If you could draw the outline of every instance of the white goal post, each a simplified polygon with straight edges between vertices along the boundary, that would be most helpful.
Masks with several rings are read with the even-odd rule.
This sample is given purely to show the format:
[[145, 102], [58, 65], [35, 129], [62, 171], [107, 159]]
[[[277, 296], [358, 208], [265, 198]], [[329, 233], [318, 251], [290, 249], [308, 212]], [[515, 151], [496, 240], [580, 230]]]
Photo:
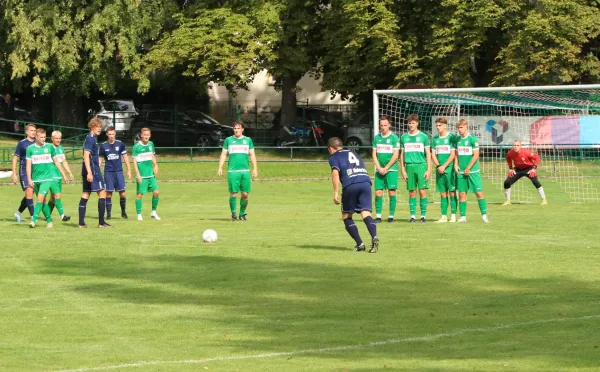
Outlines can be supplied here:
[[[484, 181], [494, 185], [493, 189], [486, 189], [486, 194], [502, 192], [507, 170], [505, 155], [517, 138], [521, 141], [522, 145], [538, 153], [542, 159], [538, 173], [549, 200], [565, 202], [600, 202], [600, 88], [600, 84], [588, 85], [425, 89], [373, 90], [374, 124], [374, 134], [378, 133], [379, 118], [384, 115], [390, 119], [393, 131], [399, 135], [407, 132], [407, 117], [412, 114], [419, 115], [419, 129], [430, 136], [436, 135], [435, 120], [440, 117], [446, 117], [450, 131], [456, 133], [456, 123], [461, 119], [467, 119], [470, 131], [480, 139], [481, 170]], [[529, 181], [523, 180], [513, 184], [511, 198], [515, 202], [531, 202], [537, 200], [537, 193]], [[435, 191], [435, 176], [430, 181], [430, 193]], [[398, 193], [400, 197], [406, 193]]]

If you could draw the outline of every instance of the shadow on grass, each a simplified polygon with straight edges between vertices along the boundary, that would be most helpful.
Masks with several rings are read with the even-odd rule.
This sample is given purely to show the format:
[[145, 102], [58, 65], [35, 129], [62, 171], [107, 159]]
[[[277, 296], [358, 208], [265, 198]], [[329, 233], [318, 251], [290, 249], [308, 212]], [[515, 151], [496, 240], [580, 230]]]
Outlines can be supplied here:
[[342, 247], [334, 245], [320, 245], [316, 244], [314, 245], [304, 244], [302, 245], [295, 245], [295, 247], [305, 249], [321, 249], [325, 250], [342, 251], [352, 252], [353, 251], [353, 247]]

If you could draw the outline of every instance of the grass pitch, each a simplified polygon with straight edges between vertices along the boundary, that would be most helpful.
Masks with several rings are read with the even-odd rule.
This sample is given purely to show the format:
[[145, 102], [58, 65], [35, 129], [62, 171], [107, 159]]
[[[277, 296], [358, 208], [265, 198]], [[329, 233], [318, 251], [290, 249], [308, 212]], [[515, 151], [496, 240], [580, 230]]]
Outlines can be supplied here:
[[[594, 371], [600, 369], [600, 244], [596, 235], [598, 204], [569, 204], [552, 202], [560, 190], [548, 185], [550, 206], [489, 204], [490, 225], [481, 223], [474, 197], [470, 194], [467, 224], [407, 224], [407, 205], [397, 206], [397, 223], [377, 225], [381, 243], [379, 254], [356, 253], [340, 219], [339, 207], [333, 205], [330, 180], [254, 182], [246, 222], [230, 222], [226, 182], [164, 182], [168, 180], [215, 178], [215, 165], [178, 164], [161, 166], [160, 222], [149, 219], [150, 197], [144, 197], [144, 221], [135, 221], [133, 184], [129, 184], [128, 211], [131, 220], [112, 219], [114, 230], [76, 229], [80, 185], [64, 186], [65, 209], [74, 219], [67, 223], [57, 221], [50, 231], [42, 221], [33, 230], [11, 218], [23, 194], [17, 186], [0, 186], [0, 230], [4, 235], [0, 257], [0, 371], [390, 371], [475, 370]], [[260, 174], [265, 178], [328, 177], [327, 164], [309, 164], [301, 171], [265, 163]], [[210, 227], [220, 234], [216, 244], [201, 243], [201, 232]], [[95, 196], [88, 205], [88, 225], [96, 224]], [[439, 204], [429, 204], [429, 219], [439, 218]], [[501, 193], [489, 192], [491, 202], [501, 202]], [[356, 218], [363, 239], [368, 236], [364, 224]], [[116, 202], [113, 215], [121, 215]]]

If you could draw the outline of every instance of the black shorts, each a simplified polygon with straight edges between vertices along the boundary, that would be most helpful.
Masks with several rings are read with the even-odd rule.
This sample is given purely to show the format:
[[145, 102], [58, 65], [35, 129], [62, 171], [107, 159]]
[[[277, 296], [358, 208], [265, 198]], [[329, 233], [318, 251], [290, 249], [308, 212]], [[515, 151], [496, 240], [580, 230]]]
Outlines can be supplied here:
[[103, 178], [101, 174], [100, 175], [94, 174], [94, 177], [92, 182], [88, 182], [87, 180], [87, 176], [82, 176], [82, 191], [85, 192], [96, 192], [100, 191], [105, 190], [105, 187]]
[[113, 192], [115, 191], [120, 192], [126, 190], [126, 185], [123, 173], [122, 171], [110, 172], [112, 171], [105, 171], [104, 176], [105, 184], [105, 188], [107, 192]]
[[352, 184], [344, 188], [342, 192], [342, 213], [358, 213], [362, 211], [372, 211], [372, 194], [371, 183], [366, 182]]

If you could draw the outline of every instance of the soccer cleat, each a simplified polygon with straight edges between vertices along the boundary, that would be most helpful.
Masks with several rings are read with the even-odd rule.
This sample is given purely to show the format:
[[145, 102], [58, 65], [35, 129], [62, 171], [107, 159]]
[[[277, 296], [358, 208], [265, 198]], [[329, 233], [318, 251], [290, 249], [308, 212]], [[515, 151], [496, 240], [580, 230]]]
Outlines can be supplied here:
[[467, 222], [467, 220], [465, 216], [462, 216], [462, 218], [461, 216], [457, 222], [461, 223], [466, 222]]
[[232, 222], [234, 222], [238, 220], [237, 216], [234, 214], [231, 215]]
[[543, 199], [540, 205], [548, 205], [548, 203], [546, 199]]
[[510, 206], [512, 204], [510, 200], [506, 200], [502, 205], [503, 206]]
[[426, 219], [423, 215], [420, 219], [421, 224], [422, 223], [426, 223]]
[[379, 243], [379, 239], [376, 237], [374, 237], [372, 241], [371, 247], [369, 251], [369, 253], [377, 253], [378, 251]]
[[49, 222], [48, 221], [47, 226], [48, 229], [53, 228], [53, 222]]
[[113, 228], [113, 226], [107, 223], [103, 223], [105, 224], [100, 224], [99, 223], [98, 228]]
[[89, 228], [89, 226], [85, 224], [83, 225], [78, 225], [79, 228], [87, 228], [85, 229]]
[[65, 214], [61, 216], [61, 220], [64, 222], [68, 221], [72, 218], [71, 217]]
[[388, 217], [388, 223], [392, 223], [394, 221], [394, 217]]
[[36, 223], [33, 221], [32, 220], [29, 224], [30, 229], [31, 228], [35, 228], [36, 227]]
[[247, 216], [245, 213], [244, 215], [240, 215], [239, 218], [240, 221], [247, 221]]
[[354, 251], [358, 252], [363, 251], [367, 250], [366, 249], [365, 245], [363, 244], [365, 243], [361, 243], [360, 245], [355, 246]]
[[128, 217], [126, 213], [124, 211], [121, 215], [122, 218], [124, 219], [128, 219]]
[[162, 219], [158, 216], [156, 211], [152, 211], [150, 216], [152, 216], [150, 217], [158, 221], [159, 220], [160, 220]]
[[439, 223], [444, 223], [448, 222], [448, 220], [447, 216], [443, 216], [438, 220], [434, 222]]
[[489, 223], [489, 221], [487, 215], [482, 215], [482, 221], [485, 223]]
[[19, 212], [15, 212], [14, 216], [17, 223], [18, 221], [19, 223], [22, 222], [22, 217], [20, 213]]
[[137, 220], [140, 221], [144, 220], [143, 219], [142, 215], [140, 214], [137, 215]]
[[416, 220], [415, 217], [411, 217], [409, 221], [409, 223], [415, 223]]
[[457, 222], [456, 217], [456, 216], [457, 215], [453, 214], [452, 213], [451, 218], [449, 222], [453, 223]]
[[382, 222], [382, 219], [378, 217], [379, 218], [377, 218], [373, 221], [377, 224]]

